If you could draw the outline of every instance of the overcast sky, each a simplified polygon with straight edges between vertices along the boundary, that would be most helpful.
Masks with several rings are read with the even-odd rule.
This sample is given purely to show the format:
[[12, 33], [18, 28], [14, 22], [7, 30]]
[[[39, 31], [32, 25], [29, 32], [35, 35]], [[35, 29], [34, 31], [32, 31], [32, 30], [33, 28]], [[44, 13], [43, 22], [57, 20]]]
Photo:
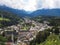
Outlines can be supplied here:
[[40, 9], [49, 9], [56, 8], [60, 8], [60, 0], [0, 0], [0, 5], [5, 5], [12, 8], [18, 9], [22, 10], [21, 9], [28, 11], [34, 11]]

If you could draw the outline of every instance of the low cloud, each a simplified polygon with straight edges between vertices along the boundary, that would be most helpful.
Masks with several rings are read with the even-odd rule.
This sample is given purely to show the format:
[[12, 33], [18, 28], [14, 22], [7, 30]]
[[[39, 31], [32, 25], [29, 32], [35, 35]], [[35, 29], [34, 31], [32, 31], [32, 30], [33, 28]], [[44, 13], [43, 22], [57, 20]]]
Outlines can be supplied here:
[[0, 5], [5, 5], [12, 8], [23, 10], [29, 11], [33, 11], [39, 9], [49, 9], [56, 8], [60, 8], [60, 0], [0, 0]]

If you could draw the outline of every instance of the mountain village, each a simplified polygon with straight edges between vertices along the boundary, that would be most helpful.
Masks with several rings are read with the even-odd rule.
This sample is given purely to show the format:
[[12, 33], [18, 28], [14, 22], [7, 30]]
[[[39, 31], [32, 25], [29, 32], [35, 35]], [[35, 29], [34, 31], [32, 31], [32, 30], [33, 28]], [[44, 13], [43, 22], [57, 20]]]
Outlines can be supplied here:
[[[24, 18], [24, 22], [22, 24], [12, 25], [12, 26], [9, 26], [4, 28], [0, 28], [0, 34], [2, 34], [3, 36], [8, 38], [9, 37], [10, 38], [8, 41], [8, 42], [6, 42], [6, 45], [29, 45], [31, 40], [33, 40], [35, 38], [38, 32], [40, 31], [42, 31], [48, 28], [53, 28], [47, 25], [48, 22], [44, 21], [44, 23], [39, 23], [35, 21], [34, 20], [26, 19], [26, 18]], [[23, 28], [24, 26], [21, 25], [25, 23], [27, 24], [33, 24], [34, 25], [28, 26], [28, 28], [25, 27], [24, 29]], [[26, 28], [26, 29], [25, 28]], [[14, 39], [15, 38], [15, 39]]]

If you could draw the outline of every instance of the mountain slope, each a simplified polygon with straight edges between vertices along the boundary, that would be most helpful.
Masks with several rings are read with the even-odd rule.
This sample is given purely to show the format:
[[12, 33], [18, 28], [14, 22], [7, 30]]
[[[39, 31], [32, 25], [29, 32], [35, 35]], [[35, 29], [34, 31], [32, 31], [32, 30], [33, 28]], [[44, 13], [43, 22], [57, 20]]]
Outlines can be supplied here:
[[60, 39], [58, 35], [55, 35], [53, 34], [49, 36], [46, 41], [40, 44], [41, 45], [60, 45]]
[[32, 17], [40, 15], [44, 15], [53, 16], [60, 16], [60, 9], [40, 9], [30, 13], [31, 12], [27, 12], [24, 10], [20, 10], [11, 8], [4, 5], [2, 6], [0, 6], [0, 10], [4, 10], [18, 15], [22, 17], [23, 17], [27, 16]]
[[23, 10], [14, 9], [6, 6], [4, 5], [2, 6], [0, 6], [0, 10], [3, 10], [16, 14], [22, 17], [27, 16], [28, 16], [27, 12]]
[[12, 13], [6, 11], [0, 10], [0, 27], [2, 27], [6, 26], [4, 27], [16, 24], [20, 23], [17, 21], [21, 20], [19, 19], [21, 18], [16, 15]]
[[42, 10], [38, 10], [31, 13], [31, 14], [35, 16], [42, 15], [54, 16], [60, 16], [60, 9], [40, 9]]

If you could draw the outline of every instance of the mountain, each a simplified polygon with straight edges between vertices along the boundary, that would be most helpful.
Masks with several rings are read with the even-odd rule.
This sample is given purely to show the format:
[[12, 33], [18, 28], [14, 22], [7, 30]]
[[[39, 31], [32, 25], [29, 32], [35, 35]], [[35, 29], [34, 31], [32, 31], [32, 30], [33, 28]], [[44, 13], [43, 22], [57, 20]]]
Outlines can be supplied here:
[[60, 16], [60, 9], [40, 9], [42, 10], [38, 10], [31, 13], [31, 15], [37, 16], [41, 15], [52, 16]]
[[28, 16], [28, 13], [26, 11], [22, 10], [15, 9], [8, 7], [4, 5], [2, 6], [0, 6], [0, 10], [2, 10], [10, 12], [18, 15], [22, 17], [27, 16]]
[[55, 16], [60, 16], [60, 9], [40, 9], [30, 13], [25, 11], [26, 10], [20, 10], [11, 8], [4, 5], [2, 6], [0, 6], [0, 10], [4, 10], [18, 15], [22, 17], [29, 16], [29, 17], [33, 17], [37, 16], [42, 15]]

